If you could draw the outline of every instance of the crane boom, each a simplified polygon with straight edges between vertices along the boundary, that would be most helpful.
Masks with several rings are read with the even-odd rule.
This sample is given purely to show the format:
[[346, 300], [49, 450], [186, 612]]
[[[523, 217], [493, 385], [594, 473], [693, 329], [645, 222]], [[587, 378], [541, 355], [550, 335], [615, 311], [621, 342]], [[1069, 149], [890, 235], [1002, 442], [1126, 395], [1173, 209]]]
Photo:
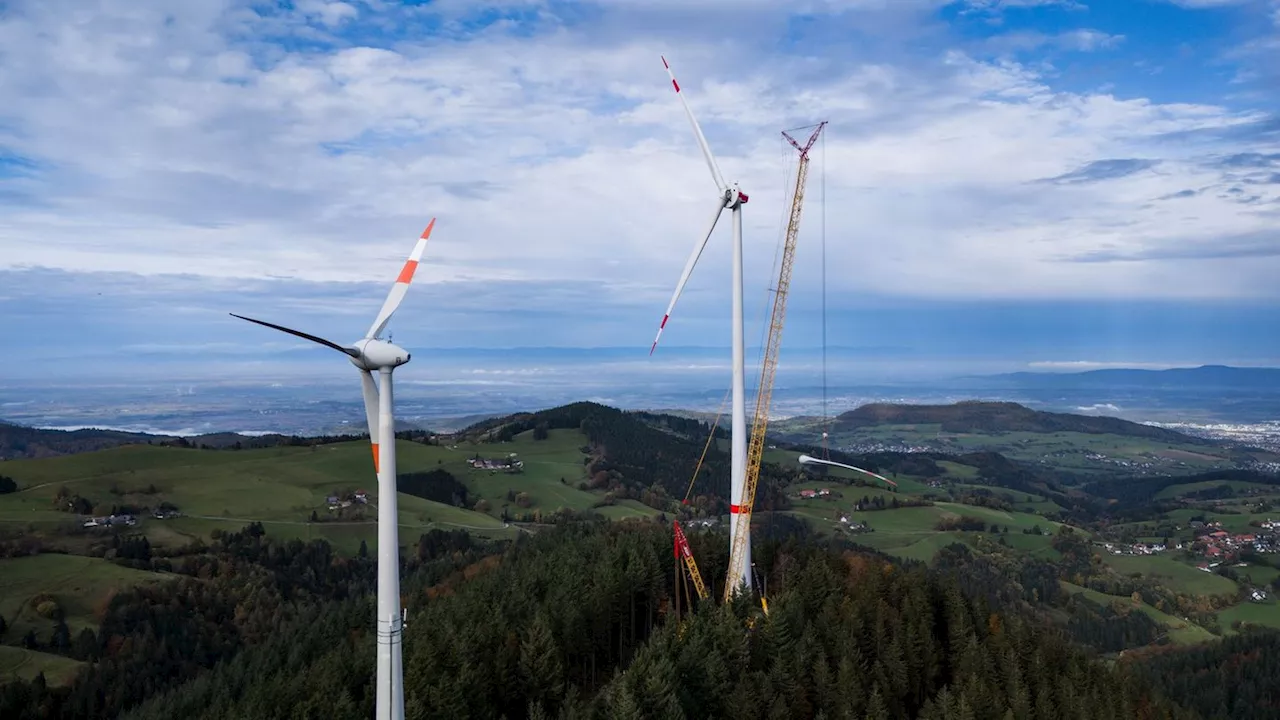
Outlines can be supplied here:
[[727, 603], [742, 583], [742, 578], [736, 570], [745, 554], [749, 540], [750, 522], [764, 448], [773, 384], [776, 372], [789, 287], [794, 261], [809, 163], [809, 152], [827, 122], [823, 121], [817, 125], [806, 144], [802, 146], [784, 130], [782, 134], [800, 153], [792, 202], [766, 345], [757, 392], [757, 398], [749, 443], [742, 501], [738, 514], [724, 598]]
[[707, 600], [709, 594], [697, 566], [685, 535], [678, 520], [674, 521], [675, 554], [684, 561], [694, 585], [700, 600]]

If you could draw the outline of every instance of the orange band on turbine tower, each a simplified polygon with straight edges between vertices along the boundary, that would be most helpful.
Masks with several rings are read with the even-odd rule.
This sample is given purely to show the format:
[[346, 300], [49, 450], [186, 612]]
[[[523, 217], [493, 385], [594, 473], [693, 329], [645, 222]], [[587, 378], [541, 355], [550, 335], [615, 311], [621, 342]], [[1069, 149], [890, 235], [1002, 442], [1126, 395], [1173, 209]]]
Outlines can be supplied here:
[[375, 473], [380, 472], [380, 468], [379, 443], [372, 443], [372, 448], [373, 460], [375, 468]]

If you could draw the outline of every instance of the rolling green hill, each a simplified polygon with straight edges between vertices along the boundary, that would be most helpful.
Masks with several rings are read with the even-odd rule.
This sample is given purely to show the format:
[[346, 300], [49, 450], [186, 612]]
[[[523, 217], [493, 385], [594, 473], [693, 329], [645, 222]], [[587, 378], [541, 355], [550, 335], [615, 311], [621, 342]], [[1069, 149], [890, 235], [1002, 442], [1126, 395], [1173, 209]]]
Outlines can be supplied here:
[[232, 448], [264, 448], [285, 445], [314, 445], [353, 439], [357, 436], [330, 435], [319, 437], [305, 438], [275, 434], [248, 436], [227, 432], [185, 437], [88, 428], [70, 431], [36, 428], [0, 421], [0, 461], [14, 459], [54, 457], [95, 451], [128, 445], [142, 444], [219, 449]]
[[938, 425], [943, 433], [981, 433], [1010, 432], [1046, 433], [1067, 432], [1089, 434], [1104, 434], [1149, 439], [1168, 443], [1213, 445], [1211, 441], [1193, 437], [1167, 429], [1145, 425], [1111, 417], [1037, 411], [1016, 403], [1008, 402], [964, 401], [948, 405], [917, 405], [874, 403], [843, 413], [836, 418], [834, 425], [836, 432], [881, 425]]
[[[993, 574], [971, 580], [979, 593], [991, 588], [1033, 606], [1078, 637], [1107, 637], [1109, 652], [1156, 642], [1194, 643], [1222, 633], [1233, 623], [1280, 624], [1276, 605], [1242, 603], [1252, 579], [1200, 571], [1186, 554], [1114, 554], [1098, 549], [1117, 509], [1148, 513], [1141, 535], [1189, 534], [1187, 513], [1200, 511], [1201, 491], [1214, 490], [1213, 502], [1224, 501], [1221, 479], [1247, 503], [1275, 485], [1257, 476], [1205, 475], [1087, 482], [1048, 463], [1023, 462], [979, 446], [960, 452], [833, 452], [831, 458], [884, 474], [898, 483], [895, 490], [854, 470], [802, 468], [796, 458], [817, 449], [779, 439], [766, 452], [756, 503], [761, 565], [779, 560], [768, 540], [816, 536], [835, 547], [875, 553], [894, 564], [942, 566], [969, 552]], [[45, 602], [56, 603], [72, 635], [97, 628], [105, 599], [115, 592], [168, 592], [167, 580], [180, 574], [171, 558], [199, 556], [212, 547], [253, 553], [257, 540], [240, 529], [251, 523], [282, 551], [315, 556], [316, 567], [368, 567], [360, 549], [375, 550], [378, 494], [367, 440], [299, 439], [259, 448], [222, 444], [222, 449], [138, 443], [61, 456], [4, 461], [0, 473], [15, 479], [19, 490], [0, 496], [0, 556], [44, 549], [44, 554], [0, 559], [0, 613], [7, 629], [0, 638], [0, 677], [68, 679], [81, 665], [53, 653], [55, 616]], [[712, 443], [686, 505], [682, 503], [712, 428], [696, 418], [623, 411], [593, 403], [577, 403], [544, 411], [488, 418], [449, 434], [408, 433], [397, 441], [401, 542], [414, 560], [462, 552], [466, 535], [435, 532], [461, 530], [491, 540], [558, 533], [574, 517], [592, 513], [614, 520], [666, 517], [710, 522], [689, 532], [708, 582], [724, 581], [729, 461], [725, 433]], [[139, 524], [119, 529], [83, 528], [72, 507], [97, 515], [136, 512]], [[454, 580], [435, 574], [425, 586], [405, 590], [407, 596], [436, 598], [451, 593]], [[1093, 436], [1075, 429], [1039, 434], [1071, 443]], [[1251, 572], [1266, 583], [1280, 572], [1255, 561]], [[327, 539], [339, 552], [330, 558], [322, 544], [290, 543], [294, 540]], [[149, 511], [176, 506], [182, 515], [157, 519]], [[636, 522], [639, 532], [670, 535], [670, 529]], [[143, 538], [149, 545], [141, 557], [123, 547]], [[207, 578], [188, 564], [196, 583], [216, 580], [212, 564]], [[1243, 529], [1254, 515], [1240, 513], [1231, 529]], [[1126, 442], [1157, 444], [1151, 439], [1105, 435]], [[24, 642], [27, 632], [36, 633], [37, 647]], [[358, 490], [367, 491], [367, 505], [354, 499]], [[468, 578], [484, 570], [470, 567], [460, 574]]]
[[73, 638], [86, 628], [96, 631], [99, 615], [113, 594], [121, 590], [139, 585], [166, 581], [174, 576], [126, 568], [102, 558], [57, 554], [44, 554], [36, 556], [0, 559], [0, 577], [4, 577], [4, 587], [0, 594], [0, 615], [5, 621], [6, 631], [0, 635], [0, 642], [17, 644], [28, 632], [33, 632], [42, 643], [48, 641], [55, 625], [54, 617], [59, 614], [63, 617]]
[[53, 688], [69, 684], [84, 665], [84, 663], [64, 656], [8, 645], [0, 645], [0, 684], [16, 679], [31, 681], [39, 674], [43, 674], [47, 684]]
[[[855, 454], [880, 451], [962, 453], [996, 452], [1022, 462], [1078, 475], [1182, 474], [1280, 460], [1280, 455], [1266, 451], [1239, 448], [1165, 429], [1113, 418], [1037, 411], [1015, 403], [967, 401], [948, 405], [868, 404], [835, 417], [830, 429], [832, 446]], [[820, 418], [796, 417], [770, 423], [771, 435], [783, 442], [815, 444], [824, 431]]]

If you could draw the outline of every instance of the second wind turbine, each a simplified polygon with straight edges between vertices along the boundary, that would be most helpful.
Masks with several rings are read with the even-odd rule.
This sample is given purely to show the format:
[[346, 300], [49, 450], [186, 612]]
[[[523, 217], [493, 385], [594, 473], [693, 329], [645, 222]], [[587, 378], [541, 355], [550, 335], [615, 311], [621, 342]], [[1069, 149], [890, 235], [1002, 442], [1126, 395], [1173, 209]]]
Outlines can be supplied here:
[[[745, 367], [743, 293], [742, 205], [748, 201], [748, 196], [741, 192], [738, 183], [729, 184], [725, 182], [703, 133], [668, 63], [663, 56], [662, 62], [681, 101], [718, 191], [715, 210], [706, 234], [696, 243], [683, 271], [651, 348], [651, 356], [680, 296], [723, 211], [729, 208], [732, 212], [733, 242], [732, 265], [732, 376], [730, 541], [731, 555], [738, 524], [737, 518], [742, 500], [747, 462], [747, 434], [745, 410]], [[740, 555], [738, 568], [730, 568], [729, 577], [740, 578], [740, 589], [751, 589], [751, 554], [748, 540], [745, 552]], [[749, 527], [742, 530], [749, 533]]]

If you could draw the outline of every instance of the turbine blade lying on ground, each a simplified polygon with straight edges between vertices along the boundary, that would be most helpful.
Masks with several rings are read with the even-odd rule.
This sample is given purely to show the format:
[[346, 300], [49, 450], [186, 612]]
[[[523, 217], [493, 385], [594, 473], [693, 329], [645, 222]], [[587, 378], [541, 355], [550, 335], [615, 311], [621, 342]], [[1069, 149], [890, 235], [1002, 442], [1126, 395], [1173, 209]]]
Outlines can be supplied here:
[[878, 474], [855, 466], [828, 460], [823, 460], [802, 454], [798, 459], [800, 464], [818, 464], [843, 468], [858, 472], [875, 478], [882, 481], [895, 488], [897, 487], [897, 483]]
[[352, 357], [360, 357], [360, 352], [352, 348], [344, 347], [333, 342], [304, 332], [292, 329], [279, 325], [231, 313], [228, 313], [234, 317], [287, 333], [337, 350]]
[[411, 282], [435, 223], [435, 218], [433, 218], [420, 237], [408, 259], [403, 266], [384, 303], [366, 337], [371, 338], [377, 338], [391, 318], [403, 299]]

